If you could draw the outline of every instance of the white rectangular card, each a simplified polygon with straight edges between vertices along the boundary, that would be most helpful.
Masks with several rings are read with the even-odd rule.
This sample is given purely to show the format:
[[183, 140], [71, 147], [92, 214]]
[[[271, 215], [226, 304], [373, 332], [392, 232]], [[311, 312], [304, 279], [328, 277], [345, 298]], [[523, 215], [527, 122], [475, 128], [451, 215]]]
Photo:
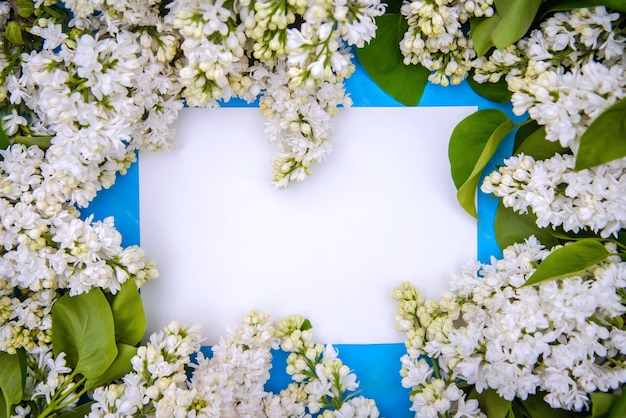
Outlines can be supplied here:
[[271, 161], [277, 149], [269, 143], [263, 129], [264, 119], [257, 108], [183, 109], [177, 123], [178, 132], [173, 151], [140, 155], [140, 217], [141, 243], [148, 257], [155, 260], [162, 276], [142, 288], [151, 333], [172, 320], [202, 324], [207, 346], [216, 343], [228, 325], [239, 324], [246, 311], [255, 310], [268, 311], [276, 322], [290, 314], [302, 314], [312, 321], [316, 342], [367, 344], [403, 341], [403, 335], [395, 330], [392, 289], [406, 279], [418, 285], [428, 298], [438, 298], [446, 288], [449, 274], [459, 272], [463, 263], [477, 254], [476, 222], [458, 206], [447, 157], [448, 140], [455, 125], [477, 107], [363, 107], [343, 109], [334, 120], [333, 153], [321, 164], [312, 167], [315, 175], [282, 191], [271, 186]]

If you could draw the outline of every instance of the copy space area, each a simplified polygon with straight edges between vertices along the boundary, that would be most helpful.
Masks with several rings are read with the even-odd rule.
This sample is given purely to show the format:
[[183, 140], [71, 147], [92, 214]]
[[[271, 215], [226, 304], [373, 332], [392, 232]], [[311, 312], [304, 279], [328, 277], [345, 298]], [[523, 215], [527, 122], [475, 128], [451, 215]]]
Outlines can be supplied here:
[[427, 298], [438, 298], [447, 287], [449, 273], [459, 272], [464, 262], [476, 256], [476, 222], [458, 206], [447, 157], [448, 139], [456, 123], [474, 111], [475, 107], [365, 107], [345, 109], [334, 119], [333, 152], [323, 164], [313, 165], [313, 176], [284, 190], [275, 190], [271, 183], [271, 163], [277, 147], [269, 143], [263, 129], [264, 119], [257, 108], [183, 109], [177, 123], [177, 136], [173, 150], [139, 155], [141, 243], [149, 258], [155, 260], [162, 276], [142, 288], [150, 333], [173, 320], [202, 324], [206, 345], [215, 344], [228, 326], [238, 324], [249, 309], [269, 312], [276, 322], [289, 314], [300, 314], [310, 319], [317, 342], [364, 344], [402, 342], [404, 336], [394, 328], [395, 303], [391, 300], [392, 289], [407, 279], [419, 286]]

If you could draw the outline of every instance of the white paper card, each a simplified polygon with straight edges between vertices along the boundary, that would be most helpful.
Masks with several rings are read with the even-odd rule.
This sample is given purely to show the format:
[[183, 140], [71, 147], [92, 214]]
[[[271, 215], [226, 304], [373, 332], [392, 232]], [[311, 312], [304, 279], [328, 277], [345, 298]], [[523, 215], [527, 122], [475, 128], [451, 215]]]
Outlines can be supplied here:
[[178, 133], [173, 151], [140, 155], [140, 213], [141, 243], [149, 258], [155, 259], [162, 276], [142, 288], [151, 333], [172, 320], [202, 324], [207, 346], [216, 343], [230, 325], [239, 324], [244, 314], [253, 309], [269, 312], [276, 322], [290, 314], [301, 314], [312, 321], [316, 342], [363, 344], [401, 342], [404, 336], [394, 329], [395, 304], [391, 299], [392, 289], [407, 279], [420, 287], [427, 298], [438, 298], [446, 288], [450, 273], [459, 273], [464, 262], [476, 256], [476, 223], [458, 204], [447, 157], [447, 145], [454, 125], [474, 111], [475, 107], [390, 107], [345, 109], [334, 119], [333, 152], [326, 161], [313, 167], [315, 175], [282, 191], [271, 186], [271, 161], [277, 151], [263, 132], [264, 120], [257, 108], [183, 109], [177, 123]]

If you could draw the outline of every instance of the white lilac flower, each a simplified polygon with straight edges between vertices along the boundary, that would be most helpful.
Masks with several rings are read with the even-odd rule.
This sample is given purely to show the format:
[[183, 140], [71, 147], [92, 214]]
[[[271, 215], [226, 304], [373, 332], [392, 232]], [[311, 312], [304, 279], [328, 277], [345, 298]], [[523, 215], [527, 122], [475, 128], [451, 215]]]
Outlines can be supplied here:
[[286, 2], [269, 1], [241, 2], [238, 8], [228, 8], [223, 1], [201, 2], [194, 0], [177, 0], [168, 5], [169, 11], [165, 21], [180, 32], [182, 56], [175, 64], [183, 85], [182, 96], [190, 106], [217, 107], [217, 100], [227, 101], [236, 95], [250, 102], [262, 95], [260, 102], [261, 111], [270, 121], [265, 125], [270, 141], [279, 144], [278, 155], [273, 164], [273, 182], [279, 188], [286, 188], [292, 181], [302, 181], [312, 173], [311, 166], [322, 161], [330, 152], [329, 134], [331, 116], [336, 115], [337, 107], [350, 105], [341, 82], [353, 73], [352, 55], [345, 45], [362, 46], [372, 38], [376, 27], [374, 18], [384, 13], [384, 6], [377, 0], [344, 1], [340, 2], [294, 0]]
[[159, 8], [160, 4], [159, 0], [125, 0], [121, 1], [115, 0], [97, 0], [108, 7], [103, 14], [103, 18], [107, 21], [107, 29], [114, 33], [119, 26], [129, 25], [141, 27], [153, 27], [160, 32], [164, 27], [164, 23], [159, 13]]
[[12, 109], [10, 114], [4, 115], [2, 117], [2, 128], [7, 136], [12, 136], [17, 133], [20, 126], [27, 126], [27, 119], [17, 113], [16, 109]]
[[169, 6], [170, 12], [168, 17], [174, 28], [179, 30], [183, 38], [181, 46], [183, 58], [180, 62], [179, 74], [184, 88], [182, 95], [190, 106], [215, 107], [219, 98], [227, 101], [237, 93], [231, 88], [231, 79], [241, 79], [248, 71], [248, 60], [244, 53], [246, 39], [242, 25], [237, 23], [237, 16], [233, 9], [226, 8], [223, 1], [207, 2], [185, 0], [172, 2]]
[[[182, 105], [174, 98], [181, 86], [171, 80], [173, 72], [169, 64], [158, 60], [156, 56], [158, 49], [144, 48], [138, 43], [141, 35], [123, 24], [108, 33], [104, 26], [113, 24], [119, 16], [111, 17], [106, 13], [115, 11], [94, 3], [68, 2], [67, 6], [75, 11], [75, 18], [79, 20], [96, 10], [101, 14], [100, 27], [95, 26], [83, 32], [77, 30], [72, 40], [61, 31], [60, 25], [52, 20], [40, 18], [30, 31], [44, 39], [44, 49], [21, 54], [21, 66], [13, 70], [6, 85], [12, 103], [21, 105], [19, 117], [5, 118], [5, 124], [13, 133], [18, 125], [27, 125], [24, 129], [29, 134], [52, 138], [42, 169], [46, 177], [56, 178], [64, 184], [60, 189], [62, 199], [85, 207], [101, 187], [110, 187], [118, 171], [124, 173], [135, 157], [133, 150], [139, 148], [152, 149], [167, 145], [173, 134], [169, 128]], [[155, 28], [154, 37], [159, 36]], [[90, 25], [98, 25], [94, 20]]]
[[282, 418], [287, 416], [300, 418], [309, 416], [303, 403], [307, 396], [299, 385], [295, 383], [290, 383], [287, 388], [282, 390], [279, 394], [268, 393], [264, 400], [264, 412], [268, 418]]
[[481, 190], [486, 193], [491, 193], [502, 198], [503, 204], [521, 213], [525, 213], [530, 209], [537, 217], [537, 226], [554, 228], [561, 226], [567, 231], [590, 230], [604, 237], [615, 235], [624, 227], [626, 221], [625, 178], [626, 159], [621, 159], [589, 169], [574, 171], [575, 157], [571, 155], [559, 155], [540, 161], [535, 161], [532, 157], [523, 155], [515, 156], [505, 160], [504, 165], [485, 178]]
[[[112, 385], [103, 390], [98, 390], [90, 417], [103, 416], [107, 413], [131, 414], [153, 408], [157, 416], [168, 416], [191, 413], [204, 414], [216, 414], [222, 416], [256, 415], [263, 410], [263, 400], [266, 394], [262, 387], [269, 377], [271, 362], [270, 348], [275, 342], [273, 327], [266, 314], [252, 313], [245, 318], [243, 326], [230, 331], [230, 337], [213, 348], [214, 356], [208, 360], [199, 352], [200, 335], [197, 327], [188, 328], [174, 322], [151, 336], [147, 345], [140, 347], [131, 362], [135, 371], [125, 376], [121, 385]], [[184, 367], [193, 367], [194, 371], [188, 382]], [[193, 352], [197, 354], [197, 364], [190, 364], [190, 356]]]
[[[35, 353], [29, 355], [29, 367], [35, 369], [33, 375], [43, 377], [34, 386], [32, 393], [32, 399], [43, 398], [49, 403], [59, 390], [69, 395], [77, 389], [76, 385], [71, 380], [71, 374], [72, 370], [66, 366], [65, 359], [65, 353], [61, 352], [55, 358], [50, 347], [46, 347]], [[77, 399], [71, 403], [76, 404]]]
[[320, 413], [324, 416], [344, 416], [350, 412], [368, 414], [364, 416], [378, 417], [378, 411], [374, 402], [364, 398], [349, 406], [343, 407], [352, 397], [354, 392], [359, 386], [355, 375], [338, 357], [338, 352], [330, 345], [314, 344], [310, 323], [300, 316], [295, 315], [285, 319], [278, 324], [276, 335], [280, 337], [280, 348], [290, 353], [287, 359], [287, 372], [297, 384], [289, 387], [286, 393], [281, 392], [281, 397], [289, 395], [301, 398], [308, 411], [313, 414]]
[[442, 1], [426, 0], [416, 0], [408, 2], [404, 2], [401, 8], [402, 15], [406, 17], [409, 26], [400, 43], [400, 48], [406, 65], [415, 64], [420, 64], [432, 72], [429, 78], [431, 82], [444, 85], [453, 84], [458, 84], [466, 78], [471, 67], [472, 59], [476, 57], [471, 40], [464, 32], [462, 26], [472, 16], [480, 17], [485, 16], [489, 18], [493, 13], [490, 0], [482, 1], [468, 1], [446, 0]]
[[121, 248], [121, 235], [115, 230], [112, 218], [94, 222], [91, 217], [79, 219], [79, 213], [65, 202], [66, 194], [58, 191], [64, 187], [59, 179], [47, 176], [42, 169], [45, 159], [44, 153], [38, 148], [14, 145], [0, 152], [0, 204], [3, 214], [0, 224], [0, 245], [3, 250], [0, 259], [0, 271], [3, 277], [2, 302], [0, 310], [0, 347], [3, 351], [12, 352], [22, 347], [31, 353], [50, 343], [51, 333], [50, 309], [60, 293], [69, 290], [71, 295], [89, 291], [92, 287], [100, 287], [114, 294], [126, 280], [134, 280], [138, 286], [157, 275], [154, 264], [146, 261], [142, 251], [137, 247]]
[[373, 38], [377, 29], [374, 18], [381, 15], [384, 11], [384, 4], [374, 0], [367, 0], [347, 1], [332, 1], [333, 12], [333, 16], [339, 24], [339, 32], [349, 45], [354, 45], [358, 47], [362, 47]]
[[597, 62], [591, 62], [581, 65], [580, 69], [574, 68], [566, 72], [562, 68], [546, 71], [536, 76], [513, 79], [509, 84], [509, 88], [513, 93], [512, 100], [514, 114], [521, 115], [528, 111], [529, 116], [540, 124], [546, 126], [546, 139], [560, 142], [562, 146], [571, 148], [576, 153], [580, 137], [595, 118], [617, 101], [626, 96], [626, 79], [624, 67], [617, 65], [609, 67]]
[[63, 27], [59, 24], [55, 24], [51, 21], [45, 21], [45, 25], [39, 26], [33, 26], [31, 29], [31, 33], [40, 37], [44, 39], [43, 48], [50, 50], [54, 50], [63, 44], [69, 36], [63, 31]]
[[269, 372], [272, 357], [270, 349], [278, 343], [274, 333], [274, 328], [267, 314], [252, 312], [245, 317], [242, 326], [229, 330], [228, 337], [212, 348], [214, 354], [210, 360], [200, 354], [191, 379], [190, 388], [196, 391], [198, 397], [207, 408], [221, 416], [257, 416], [263, 408], [264, 399], [267, 395], [264, 389], [264, 384], [269, 378]]
[[[488, 265], [469, 264], [462, 275], [454, 278], [451, 285], [461, 312], [454, 328], [440, 333], [426, 333], [427, 342], [403, 358], [403, 384], [414, 389], [414, 409], [427, 416], [438, 416], [444, 403], [446, 407], [457, 401], [454, 389], [446, 396], [447, 382], [464, 381], [474, 386], [478, 392], [493, 388], [504, 400], [523, 399], [539, 391], [546, 392], [545, 400], [553, 407], [579, 411], [588, 406], [590, 392], [614, 390], [624, 382], [623, 353], [618, 349], [623, 343], [622, 331], [610, 320], [626, 313], [620, 293], [626, 281], [626, 264], [614, 256], [577, 276], [544, 282], [535, 286], [521, 287], [543, 259], [550, 253], [532, 236], [524, 244], [516, 244], [504, 250], [503, 258]], [[418, 299], [416, 291], [407, 284], [393, 294], [399, 302], [398, 319], [412, 322], [414, 327], [428, 328], [432, 325], [422, 323], [417, 314], [425, 302], [415, 303]], [[439, 366], [430, 371], [420, 355], [429, 357]], [[437, 318], [450, 315], [448, 309], [434, 311]], [[464, 400], [462, 408], [475, 409]]]
[[526, 37], [502, 50], [494, 49], [489, 56], [477, 58], [472, 65], [476, 71], [475, 78], [478, 82], [495, 82], [505, 75], [510, 85], [516, 78], [535, 77], [545, 71], [561, 68], [578, 68], [591, 61], [599, 62], [609, 67], [616, 65], [623, 66], [624, 48], [626, 37], [623, 29], [614, 23], [619, 19], [619, 13], [609, 13], [603, 6], [591, 9], [576, 9], [564, 12], [558, 12], [544, 21]]
[[502, 50], [493, 50], [488, 57], [480, 57], [472, 63], [475, 70], [475, 80], [479, 82], [496, 82], [505, 77], [509, 89], [512, 93], [513, 112], [518, 115], [526, 113], [539, 124], [545, 126], [547, 140], [560, 142], [562, 146], [571, 148], [575, 155], [578, 150], [580, 138], [590, 124], [606, 109], [626, 95], [626, 65], [624, 61], [626, 44], [626, 33], [619, 23], [619, 13], [609, 13], [603, 6], [592, 9], [578, 9], [557, 13], [543, 22], [526, 37]]
[[342, 405], [340, 409], [333, 411], [333, 416], [336, 418], [379, 418], [379, 412], [373, 400], [366, 398], [362, 396], [358, 396], [350, 399]]
[[324, 83], [312, 90], [305, 88], [294, 88], [289, 84], [284, 63], [279, 63], [274, 73], [267, 78], [267, 91], [260, 101], [261, 113], [270, 120], [266, 124], [265, 130], [271, 141], [279, 145], [279, 155], [274, 161], [274, 182], [277, 188], [286, 188], [292, 181], [302, 181], [311, 174], [311, 166], [324, 160], [331, 150], [329, 139], [331, 126], [331, 118], [336, 114], [339, 106], [348, 106], [352, 102], [345, 96], [343, 84]]
[[94, 403], [91, 409], [90, 417], [103, 417], [110, 413], [114, 413], [124, 416], [139, 413], [143, 415], [144, 411], [157, 409], [156, 416], [170, 416], [175, 411], [186, 411], [193, 403], [195, 393], [187, 391], [186, 382], [187, 378], [185, 368], [191, 361], [190, 355], [199, 350], [201, 337], [198, 326], [188, 327], [176, 322], [171, 322], [163, 330], [151, 335], [148, 343], [138, 348], [137, 353], [131, 360], [134, 371], [124, 376], [123, 383], [110, 385], [105, 388], [98, 389], [94, 395]]
[[385, 7], [378, 0], [354, 1], [329, 1], [319, 0], [313, 2], [304, 14], [304, 21], [299, 28], [292, 28], [287, 31], [287, 46], [290, 82], [296, 86], [304, 86], [314, 87], [325, 81], [333, 83], [339, 82], [348, 77], [354, 70], [354, 66], [351, 62], [351, 55], [343, 46], [344, 41], [349, 45], [355, 45], [361, 47], [374, 36], [376, 27], [374, 18], [383, 14]]

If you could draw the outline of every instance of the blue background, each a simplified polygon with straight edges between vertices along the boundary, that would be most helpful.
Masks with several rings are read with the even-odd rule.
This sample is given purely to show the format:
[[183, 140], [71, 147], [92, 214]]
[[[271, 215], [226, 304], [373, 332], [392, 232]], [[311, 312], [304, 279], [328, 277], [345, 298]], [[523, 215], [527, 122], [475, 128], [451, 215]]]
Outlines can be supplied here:
[[[404, 344], [347, 345], [337, 345], [340, 359], [356, 373], [363, 396], [375, 399], [382, 416], [392, 418], [401, 418], [415, 416], [409, 409], [411, 405], [407, 389], [402, 388], [399, 372], [401, 367], [400, 357], [406, 353]], [[103, 190], [88, 208], [80, 210], [84, 217], [93, 214], [96, 220], [114, 215], [117, 229], [122, 233], [124, 246], [139, 244], [139, 197], [138, 164], [133, 164], [125, 176], [118, 176], [115, 185], [107, 190]], [[480, 109], [489, 108], [499, 108], [513, 118], [510, 104], [500, 105], [482, 98], [473, 92], [467, 83], [456, 86], [442, 87], [438, 85], [428, 84], [418, 106], [452, 106], [475, 105]], [[493, 221], [498, 200], [479, 192], [478, 199], [478, 260], [488, 263], [491, 256], [502, 256], [493, 233]], [[352, 77], [346, 81], [346, 89], [356, 106], [403, 106], [379, 88], [368, 76], [357, 61], [356, 70]], [[267, 390], [278, 392], [291, 381], [284, 371], [286, 354], [282, 352], [275, 352], [271, 379], [266, 386]], [[507, 156], [511, 154], [512, 141], [509, 137], [500, 147], [485, 171], [489, 172]], [[223, 106], [247, 106], [246, 102], [232, 101]], [[203, 349], [206, 355], [210, 355], [209, 346]]]

